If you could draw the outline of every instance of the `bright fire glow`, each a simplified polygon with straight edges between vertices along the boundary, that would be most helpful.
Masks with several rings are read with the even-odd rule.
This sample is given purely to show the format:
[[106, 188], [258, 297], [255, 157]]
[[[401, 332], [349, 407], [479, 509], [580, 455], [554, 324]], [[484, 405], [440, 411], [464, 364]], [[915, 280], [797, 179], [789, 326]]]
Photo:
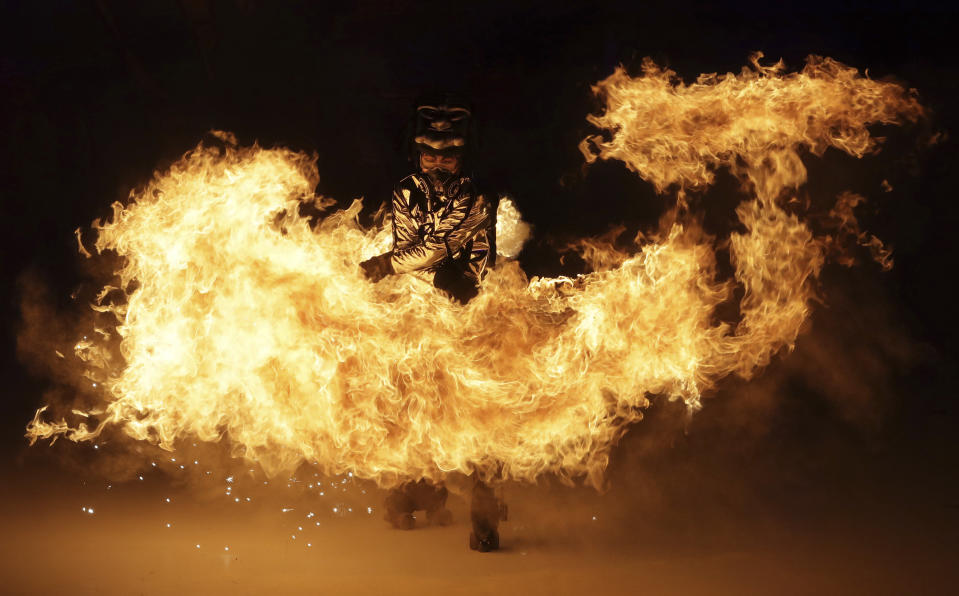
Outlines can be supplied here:
[[[105, 402], [51, 422], [41, 409], [27, 429], [27, 437], [92, 440], [109, 427], [168, 449], [183, 439], [223, 442], [270, 473], [288, 472], [308, 460], [329, 474], [351, 473], [387, 486], [409, 478], [440, 478], [452, 471], [527, 481], [546, 473], [600, 483], [612, 446], [656, 394], [697, 407], [704, 392], [730, 373], [748, 377], [781, 350], [792, 346], [809, 313], [814, 281], [835, 238], [818, 235], [785, 205], [807, 176], [800, 154], [821, 155], [829, 146], [859, 157], [877, 146], [866, 125], [896, 123], [922, 115], [920, 105], [898, 85], [871, 80], [832, 60], [812, 57], [803, 72], [787, 74], [781, 65], [746, 68], [739, 75], [705, 75], [689, 86], [647, 61], [644, 75], [632, 79], [621, 69], [595, 87], [607, 100], [606, 112], [589, 120], [610, 134], [583, 142], [588, 158], [618, 158], [661, 191], [680, 190], [679, 206], [633, 255], [593, 242], [587, 255], [597, 270], [576, 279], [527, 279], [516, 262], [506, 261], [490, 274], [479, 296], [462, 307], [413, 276], [391, 276], [374, 285], [363, 277], [357, 263], [389, 247], [389, 230], [367, 230], [358, 224], [359, 201], [312, 226], [297, 212], [303, 202], [323, 205], [313, 194], [318, 178], [314, 160], [289, 150], [239, 146], [225, 133], [222, 147], [199, 146], [138, 191], [105, 222], [95, 222], [97, 252], [114, 251], [123, 258], [114, 286], [105, 287], [93, 308], [112, 315], [115, 323], [77, 343], [75, 351], [103, 392]], [[744, 232], [717, 239], [706, 235], [688, 215], [685, 192], [707, 188], [718, 167], [729, 167], [749, 195], [736, 210]], [[737, 323], [717, 322], [715, 307], [733, 300], [736, 287], [744, 289]], [[716, 251], [728, 245], [735, 279], [717, 278]], [[846, 227], [854, 222], [850, 207], [840, 210]]]

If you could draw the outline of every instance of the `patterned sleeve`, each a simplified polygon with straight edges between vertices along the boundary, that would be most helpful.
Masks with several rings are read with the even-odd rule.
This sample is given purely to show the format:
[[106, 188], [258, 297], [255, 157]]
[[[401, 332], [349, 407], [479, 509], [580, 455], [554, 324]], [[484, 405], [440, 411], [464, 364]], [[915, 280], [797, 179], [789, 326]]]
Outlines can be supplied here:
[[409, 198], [409, 190], [398, 187], [393, 196], [394, 230], [394, 248], [391, 261], [394, 271], [398, 273], [429, 269], [448, 258], [453, 258], [459, 250], [488, 225], [489, 219], [488, 207], [484, 198], [476, 194], [471, 185], [467, 184], [453, 201], [448, 211], [437, 224], [434, 229], [420, 236], [415, 221], [410, 213]]
[[420, 241], [417, 223], [410, 213], [410, 190], [399, 185], [394, 188], [392, 199], [392, 225], [394, 244], [394, 252], [407, 250]]

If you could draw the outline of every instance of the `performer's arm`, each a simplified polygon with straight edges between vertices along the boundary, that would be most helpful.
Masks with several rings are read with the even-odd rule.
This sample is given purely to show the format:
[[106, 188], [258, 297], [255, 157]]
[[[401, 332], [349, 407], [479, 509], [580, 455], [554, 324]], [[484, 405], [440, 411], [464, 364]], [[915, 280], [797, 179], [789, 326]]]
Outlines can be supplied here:
[[395, 248], [392, 253], [391, 265], [394, 272], [401, 273], [430, 268], [447, 258], [452, 258], [467, 242], [487, 225], [489, 220], [488, 208], [482, 196], [475, 196], [471, 189], [463, 193], [455, 199], [449, 211], [432, 232], [421, 238], [417, 233], [415, 221], [410, 214], [408, 196], [398, 188], [393, 197], [394, 233]]

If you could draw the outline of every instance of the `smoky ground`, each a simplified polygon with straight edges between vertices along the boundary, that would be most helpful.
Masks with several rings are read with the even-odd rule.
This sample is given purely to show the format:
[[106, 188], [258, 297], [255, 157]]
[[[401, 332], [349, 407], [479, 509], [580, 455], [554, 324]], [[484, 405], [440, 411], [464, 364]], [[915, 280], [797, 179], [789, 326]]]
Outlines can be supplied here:
[[171, 453], [106, 434], [97, 443], [42, 443], [19, 451], [3, 468], [1, 571], [4, 593], [152, 594], [181, 593], [529, 593], [836, 593], [947, 593], [959, 577], [951, 565], [959, 549], [959, 497], [954, 476], [953, 415], [947, 405], [954, 385], [947, 355], [915, 338], [870, 270], [828, 268], [823, 277], [824, 297], [791, 353], [782, 353], [754, 380], [726, 379], [692, 417], [682, 404], [654, 397], [643, 421], [631, 427], [614, 450], [603, 491], [543, 477], [536, 485], [507, 483], [496, 489], [509, 506], [509, 520], [501, 524], [502, 550], [484, 555], [468, 550], [468, 478], [450, 478], [452, 527], [428, 527], [422, 517], [413, 531], [394, 530], [382, 520], [383, 489], [350, 476], [325, 477], [307, 465], [288, 477], [268, 478], [219, 446], [186, 443]]

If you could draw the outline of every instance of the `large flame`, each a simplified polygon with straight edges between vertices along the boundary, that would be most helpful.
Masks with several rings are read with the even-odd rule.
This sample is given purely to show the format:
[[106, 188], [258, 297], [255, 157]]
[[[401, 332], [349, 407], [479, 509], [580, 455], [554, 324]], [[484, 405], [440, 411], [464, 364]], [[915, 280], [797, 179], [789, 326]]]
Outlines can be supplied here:
[[[324, 206], [312, 193], [319, 176], [312, 158], [289, 150], [239, 146], [226, 134], [218, 146], [200, 145], [114, 209], [111, 220], [95, 223], [97, 252], [115, 251], [122, 259], [115, 285], [105, 287], [94, 307], [115, 320], [74, 347], [105, 396], [100, 408], [74, 412], [95, 425], [45, 420], [42, 408], [28, 427], [28, 436], [91, 440], [109, 427], [168, 449], [184, 438], [227, 442], [237, 455], [259, 463], [269, 473], [285, 472], [308, 460], [329, 473], [349, 473], [387, 485], [411, 478], [440, 478], [452, 471], [528, 481], [546, 473], [600, 483], [611, 447], [631, 423], [640, 419], [649, 395], [664, 395], [698, 408], [702, 394], [728, 374], [749, 377], [779, 351], [792, 346], [810, 310], [813, 286], [831, 241], [783, 206], [807, 176], [799, 154], [833, 147], [859, 157], [876, 145], [866, 125], [918, 118], [922, 108], [900, 86], [868, 79], [831, 59], [811, 58], [802, 73], [786, 74], [781, 65], [744, 69], [740, 75], [705, 75], [689, 86], [647, 61], [644, 75], [633, 79], [620, 69], [595, 88], [607, 99], [607, 110], [590, 121], [611, 133], [584, 144], [588, 156], [620, 159], [663, 192], [672, 187], [684, 192], [709, 186], [716, 168], [726, 165], [752, 195], [736, 209], [743, 231], [718, 240], [703, 233], [681, 205], [633, 255], [591, 244], [595, 272], [573, 279], [528, 279], [514, 261], [499, 265], [488, 277], [477, 299], [459, 306], [412, 275], [390, 277], [374, 285], [364, 278], [357, 263], [390, 247], [388, 230], [369, 230], [358, 224], [359, 201], [312, 226], [299, 212], [304, 202]], [[716, 306], [734, 301], [736, 287], [744, 289], [736, 324], [717, 322]], [[735, 279], [717, 278], [716, 247], [728, 245]], [[110, 349], [110, 340], [119, 340], [119, 355]], [[848, 225], [852, 207], [841, 211]]]

